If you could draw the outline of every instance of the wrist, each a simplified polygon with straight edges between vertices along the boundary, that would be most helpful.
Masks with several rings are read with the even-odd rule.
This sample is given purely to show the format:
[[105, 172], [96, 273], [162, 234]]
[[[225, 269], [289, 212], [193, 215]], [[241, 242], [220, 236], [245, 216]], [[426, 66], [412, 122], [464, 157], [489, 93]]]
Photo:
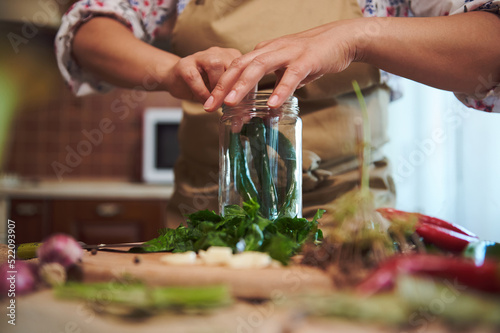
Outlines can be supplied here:
[[371, 63], [371, 57], [377, 44], [383, 43], [383, 35], [386, 28], [390, 22], [391, 18], [384, 18], [373, 17], [369, 18], [363, 18], [355, 19], [355, 27], [352, 31], [352, 41], [351, 45], [354, 55], [353, 62], [360, 62]]
[[147, 70], [149, 76], [149, 80], [155, 83], [150, 86], [154, 89], [149, 89], [147, 90], [160, 91], [165, 91], [169, 92], [171, 89], [171, 77], [172, 69], [180, 58], [172, 54], [165, 52], [161, 52], [163, 53], [157, 59], [157, 61], [153, 61]]

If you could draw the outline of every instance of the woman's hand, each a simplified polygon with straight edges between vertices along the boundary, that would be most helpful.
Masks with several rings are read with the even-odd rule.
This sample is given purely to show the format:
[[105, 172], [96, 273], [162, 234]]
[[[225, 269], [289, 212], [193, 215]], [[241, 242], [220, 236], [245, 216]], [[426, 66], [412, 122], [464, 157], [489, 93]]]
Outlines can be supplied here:
[[95, 17], [81, 26], [76, 33], [73, 43], [73, 55], [82, 68], [97, 75], [103, 80], [120, 87], [156, 91], [167, 91], [177, 98], [205, 102], [222, 74], [229, 66], [234, 59], [242, 55], [240, 51], [234, 49], [214, 47], [208, 49], [183, 58], [152, 46], [136, 38], [129, 29], [115, 19], [107, 17]]
[[269, 106], [273, 108], [279, 107], [296, 89], [319, 78], [326, 73], [335, 73], [344, 70], [355, 59], [356, 51], [352, 46], [352, 31], [350, 27], [354, 24], [355, 20], [346, 20], [340, 24], [336, 22], [328, 24], [299, 33], [278, 38], [258, 44], [254, 51], [248, 53], [234, 60], [227, 70], [221, 77], [204, 106], [206, 111], [214, 111], [224, 103], [231, 106], [239, 103], [257, 84], [264, 75], [274, 72], [278, 78], [276, 87], [268, 102]]
[[231, 106], [240, 102], [265, 74], [275, 72], [278, 77], [277, 85], [268, 102], [269, 107], [278, 108], [297, 88], [320, 77], [326, 73], [334, 73], [344, 70], [353, 61], [364, 62], [391, 73], [440, 89], [467, 94], [479, 99], [484, 98], [489, 91], [498, 87], [500, 80], [500, 44], [497, 40], [500, 33], [500, 18], [491, 12], [477, 11], [447, 16], [419, 18], [361, 18], [334, 22], [300, 33], [283, 37], [259, 44], [254, 51], [236, 59], [222, 76], [204, 105], [205, 110], [213, 111], [223, 103]]
[[225, 48], [213, 47], [208, 49], [180, 59], [164, 74], [164, 78], [163, 88], [173, 96], [180, 99], [188, 99], [204, 103], [210, 95], [210, 91], [214, 89], [221, 76], [227, 69], [233, 61], [241, 55], [240, 51], [235, 49]]

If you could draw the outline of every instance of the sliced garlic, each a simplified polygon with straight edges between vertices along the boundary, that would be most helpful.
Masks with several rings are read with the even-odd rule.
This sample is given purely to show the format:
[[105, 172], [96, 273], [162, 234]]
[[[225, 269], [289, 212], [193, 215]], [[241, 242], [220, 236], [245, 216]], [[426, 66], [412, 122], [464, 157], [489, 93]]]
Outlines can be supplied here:
[[191, 251], [186, 251], [188, 252], [178, 253], [174, 253], [165, 255], [160, 257], [160, 261], [161, 261], [167, 264], [178, 265], [191, 265], [196, 263], [196, 261], [197, 257], [195, 252]]
[[268, 254], [260, 252], [251, 251], [247, 251], [234, 255], [229, 262], [228, 266], [232, 268], [239, 269], [262, 268], [270, 266], [273, 262], [271, 258]]
[[233, 255], [232, 253], [232, 249], [228, 247], [223, 247], [213, 246], [204, 251], [199, 251], [199, 255], [202, 262], [208, 265], [227, 265], [231, 259]]

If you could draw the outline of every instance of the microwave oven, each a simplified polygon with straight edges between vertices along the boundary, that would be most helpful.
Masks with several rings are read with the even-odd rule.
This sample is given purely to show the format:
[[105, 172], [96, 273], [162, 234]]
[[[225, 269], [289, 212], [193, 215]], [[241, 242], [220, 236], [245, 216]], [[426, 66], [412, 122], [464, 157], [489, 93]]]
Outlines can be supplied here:
[[168, 184], [174, 183], [174, 165], [179, 155], [178, 129], [182, 118], [182, 108], [161, 107], [145, 108], [143, 116], [142, 143], [142, 178], [145, 183]]

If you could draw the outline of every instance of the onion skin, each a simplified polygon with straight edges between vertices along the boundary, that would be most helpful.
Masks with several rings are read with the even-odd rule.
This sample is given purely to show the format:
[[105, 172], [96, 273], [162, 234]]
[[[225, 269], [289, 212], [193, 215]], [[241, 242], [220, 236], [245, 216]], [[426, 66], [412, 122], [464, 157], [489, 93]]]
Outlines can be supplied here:
[[[16, 296], [26, 294], [37, 289], [38, 277], [36, 273], [36, 268], [31, 264], [21, 260], [17, 260], [14, 267], [9, 267], [9, 263], [3, 263], [0, 267], [0, 298], [8, 297], [12, 298]], [[11, 288], [11, 282], [15, 282], [15, 287]], [[11, 276], [15, 276], [15, 280], [10, 278]], [[12, 271], [17, 273], [7, 273]]]
[[70, 236], [65, 234], [54, 234], [44, 241], [37, 251], [37, 255], [41, 264], [48, 263], [59, 263], [66, 269], [80, 261], [83, 255], [83, 250], [76, 240]]

